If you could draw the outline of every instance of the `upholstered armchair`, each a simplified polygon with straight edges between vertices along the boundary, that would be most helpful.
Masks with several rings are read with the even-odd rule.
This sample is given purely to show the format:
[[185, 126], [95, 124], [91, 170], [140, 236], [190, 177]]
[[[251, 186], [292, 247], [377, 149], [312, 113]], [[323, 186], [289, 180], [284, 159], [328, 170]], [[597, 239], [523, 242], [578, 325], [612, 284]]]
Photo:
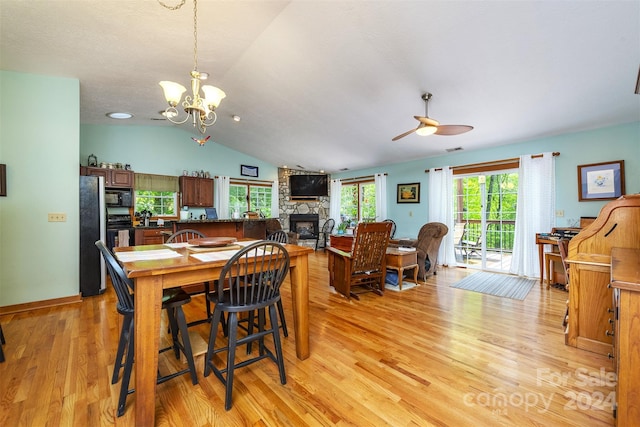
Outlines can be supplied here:
[[[417, 239], [405, 240], [401, 240], [397, 243], [401, 246], [411, 246], [416, 248], [417, 252], [417, 259], [419, 266], [418, 278], [423, 281], [431, 274], [436, 274], [436, 270], [438, 253], [443, 237], [448, 233], [448, 228], [445, 224], [437, 222], [432, 222], [423, 225], [419, 231]], [[430, 264], [427, 270], [425, 262], [428, 258]]]
[[[266, 219], [266, 235], [268, 236], [276, 231], [283, 230], [279, 219], [274, 218]], [[290, 244], [297, 245], [298, 243], [299, 234], [294, 232], [288, 231], [290, 232], [286, 232], [288, 237], [288, 243]]]

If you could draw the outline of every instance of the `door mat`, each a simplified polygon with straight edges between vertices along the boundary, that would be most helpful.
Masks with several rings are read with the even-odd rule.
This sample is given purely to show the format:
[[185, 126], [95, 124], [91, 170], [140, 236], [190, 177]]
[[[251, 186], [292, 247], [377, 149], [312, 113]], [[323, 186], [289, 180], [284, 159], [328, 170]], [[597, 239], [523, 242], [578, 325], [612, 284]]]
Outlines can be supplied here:
[[524, 300], [530, 291], [536, 280], [512, 275], [483, 272], [477, 272], [449, 286], [451, 287], [502, 297], [520, 300]]

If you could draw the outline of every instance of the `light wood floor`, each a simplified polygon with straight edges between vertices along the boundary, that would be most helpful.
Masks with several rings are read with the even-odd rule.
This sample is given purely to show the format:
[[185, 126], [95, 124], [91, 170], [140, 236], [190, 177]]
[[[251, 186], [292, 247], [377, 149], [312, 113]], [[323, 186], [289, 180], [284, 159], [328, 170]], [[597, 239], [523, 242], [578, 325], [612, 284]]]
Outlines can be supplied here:
[[[310, 323], [311, 357], [304, 361], [296, 359], [293, 334], [283, 341], [288, 384], [280, 385], [276, 365], [266, 360], [236, 372], [232, 410], [225, 412], [223, 386], [213, 375], [203, 378], [203, 356], [196, 358], [200, 384], [193, 386], [187, 375], [157, 386], [156, 424], [175, 426], [347, 426], [611, 426], [612, 368], [606, 357], [565, 346], [561, 326], [567, 294], [555, 289], [546, 290], [536, 284], [524, 302], [449, 288], [450, 284], [472, 272], [461, 269], [441, 269], [426, 284], [400, 293], [387, 291], [383, 297], [372, 294], [361, 295], [361, 301], [349, 301], [329, 289], [325, 253], [311, 255], [310, 271], [311, 285]], [[118, 386], [109, 384], [120, 327], [111, 286], [105, 295], [85, 299], [81, 304], [2, 316], [7, 362], [0, 364], [0, 426], [74, 426], [133, 425], [133, 396], [129, 396], [125, 417], [114, 417]], [[193, 320], [205, 310], [201, 295], [189, 304], [187, 316]], [[293, 329], [288, 285], [282, 294], [289, 325]], [[161, 369], [178, 362], [161, 354]], [[194, 328], [204, 339], [209, 335], [206, 324]]]

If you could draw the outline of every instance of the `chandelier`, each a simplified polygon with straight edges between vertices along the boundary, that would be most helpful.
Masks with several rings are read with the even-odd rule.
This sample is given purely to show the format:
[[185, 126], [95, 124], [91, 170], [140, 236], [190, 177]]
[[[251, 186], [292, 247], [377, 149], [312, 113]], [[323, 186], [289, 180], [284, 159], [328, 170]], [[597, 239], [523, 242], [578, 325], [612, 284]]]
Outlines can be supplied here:
[[[226, 95], [221, 89], [210, 85], [201, 85], [202, 81], [208, 79], [208, 73], [198, 71], [197, 46], [197, 0], [194, 0], [194, 67], [190, 73], [192, 94], [187, 94], [181, 104], [186, 114], [184, 118], [180, 117], [180, 112], [177, 107], [186, 91], [185, 87], [179, 83], [168, 81], [160, 81], [159, 83], [163, 90], [166, 100], [169, 105], [163, 113], [168, 120], [175, 124], [182, 124], [191, 119], [194, 127], [198, 129], [200, 133], [204, 134], [207, 128], [215, 123], [217, 119], [215, 110]], [[169, 6], [158, 0], [163, 7], [172, 10], [180, 9], [184, 4], [186, 0], [182, 0], [177, 6]]]

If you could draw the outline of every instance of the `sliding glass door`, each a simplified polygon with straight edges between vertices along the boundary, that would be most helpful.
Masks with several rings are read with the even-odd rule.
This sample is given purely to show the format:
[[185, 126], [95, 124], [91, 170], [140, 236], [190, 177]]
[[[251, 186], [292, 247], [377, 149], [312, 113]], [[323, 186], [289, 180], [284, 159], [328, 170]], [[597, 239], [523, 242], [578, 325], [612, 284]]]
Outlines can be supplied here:
[[497, 173], [488, 172], [454, 176], [454, 243], [457, 262], [471, 268], [504, 272], [508, 272], [510, 267], [514, 238], [518, 183], [518, 175], [517, 170], [508, 170]]

